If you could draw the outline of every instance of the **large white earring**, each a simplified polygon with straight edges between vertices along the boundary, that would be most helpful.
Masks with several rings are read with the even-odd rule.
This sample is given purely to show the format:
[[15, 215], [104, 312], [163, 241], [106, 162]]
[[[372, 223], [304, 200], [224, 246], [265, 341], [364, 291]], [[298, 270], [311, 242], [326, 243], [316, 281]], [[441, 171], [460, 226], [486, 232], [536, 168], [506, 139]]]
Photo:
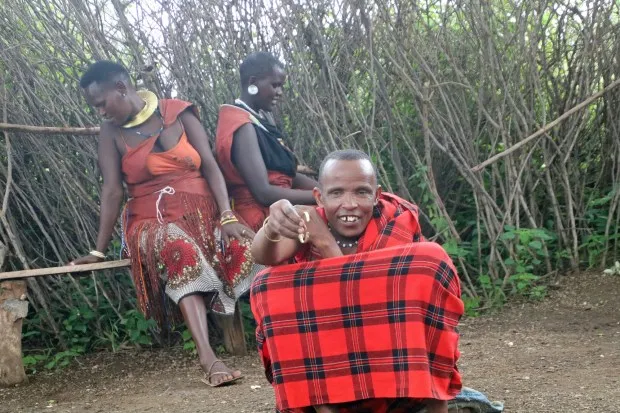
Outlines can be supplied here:
[[247, 90], [250, 95], [256, 95], [258, 92], [258, 87], [256, 85], [252, 84], [248, 86]]

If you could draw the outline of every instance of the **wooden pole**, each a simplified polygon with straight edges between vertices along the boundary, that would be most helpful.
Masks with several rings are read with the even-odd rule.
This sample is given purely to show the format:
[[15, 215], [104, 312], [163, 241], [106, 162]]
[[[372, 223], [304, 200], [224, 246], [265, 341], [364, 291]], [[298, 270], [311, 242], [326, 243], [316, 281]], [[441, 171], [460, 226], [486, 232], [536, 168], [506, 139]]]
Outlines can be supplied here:
[[85, 272], [99, 270], [115, 268], [130, 267], [130, 259], [123, 259], [125, 260], [110, 261], [90, 264], [74, 265], [26, 270], [22, 270], [9, 272], [0, 273], [0, 280], [17, 279], [42, 276], [59, 274]]
[[98, 135], [100, 128], [98, 127], [57, 127], [35, 126], [14, 124], [4, 123], [0, 123], [0, 130], [4, 131], [21, 132], [41, 134], [57, 134], [80, 135]]
[[0, 387], [5, 387], [27, 382], [27, 378], [22, 361], [22, 347], [21, 343], [22, 323], [28, 312], [28, 301], [26, 301], [26, 282], [21, 280], [11, 281], [0, 282]]

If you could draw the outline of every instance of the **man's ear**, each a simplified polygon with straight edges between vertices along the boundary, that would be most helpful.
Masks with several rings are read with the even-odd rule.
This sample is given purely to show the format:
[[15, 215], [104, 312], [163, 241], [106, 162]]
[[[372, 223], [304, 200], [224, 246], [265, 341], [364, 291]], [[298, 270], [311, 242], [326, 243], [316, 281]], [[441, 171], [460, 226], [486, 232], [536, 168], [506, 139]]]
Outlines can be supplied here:
[[381, 185], [378, 185], [376, 190], [375, 195], [374, 205], [377, 205], [380, 197], [382, 193], [382, 189]]
[[313, 195], [316, 202], [319, 207], [323, 207], [324, 205], [322, 199], [322, 194], [321, 190], [317, 187], [316, 186], [313, 190]]

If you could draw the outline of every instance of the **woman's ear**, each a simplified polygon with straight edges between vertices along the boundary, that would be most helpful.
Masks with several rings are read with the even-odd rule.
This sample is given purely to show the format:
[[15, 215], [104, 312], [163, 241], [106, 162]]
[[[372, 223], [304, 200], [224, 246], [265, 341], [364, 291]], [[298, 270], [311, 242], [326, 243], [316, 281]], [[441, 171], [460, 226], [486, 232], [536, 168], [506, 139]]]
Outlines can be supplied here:
[[124, 97], [127, 95], [127, 86], [124, 81], [118, 80], [115, 84], [115, 86], [119, 93]]

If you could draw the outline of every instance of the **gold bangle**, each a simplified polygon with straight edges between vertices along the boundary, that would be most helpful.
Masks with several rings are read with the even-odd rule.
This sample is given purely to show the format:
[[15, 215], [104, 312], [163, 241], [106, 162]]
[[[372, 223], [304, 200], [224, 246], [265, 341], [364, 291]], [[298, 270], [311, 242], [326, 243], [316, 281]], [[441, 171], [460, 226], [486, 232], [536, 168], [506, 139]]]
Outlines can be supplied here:
[[232, 218], [230, 219], [224, 220], [219, 223], [222, 225], [224, 225], [232, 223], [236, 223], [240, 222], [235, 218]]
[[273, 239], [268, 236], [267, 231], [267, 226], [269, 219], [269, 217], [268, 217], [264, 220], [263, 225], [263, 229], [264, 229], [263, 233], [266, 239], [274, 243], [279, 242], [283, 239], [281, 235], [280, 236], [278, 239]]

